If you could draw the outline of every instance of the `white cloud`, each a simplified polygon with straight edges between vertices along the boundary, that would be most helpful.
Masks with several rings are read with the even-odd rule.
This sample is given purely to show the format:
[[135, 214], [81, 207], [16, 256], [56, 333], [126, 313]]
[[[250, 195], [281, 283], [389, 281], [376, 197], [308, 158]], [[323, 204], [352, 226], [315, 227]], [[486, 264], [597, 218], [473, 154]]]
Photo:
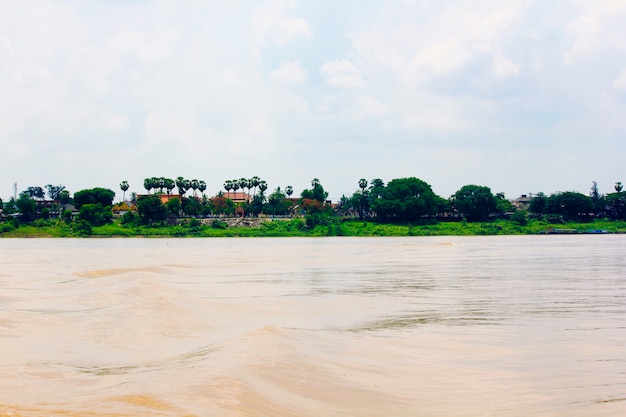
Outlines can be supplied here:
[[492, 69], [495, 75], [499, 78], [504, 78], [514, 76], [518, 76], [519, 72], [520, 65], [515, 63], [507, 57], [502, 55], [497, 55], [493, 57], [493, 62]]
[[626, 91], [626, 67], [624, 68], [623, 68], [619, 75], [613, 80], [612, 85], [615, 89]]
[[343, 88], [361, 88], [365, 86], [365, 82], [362, 71], [354, 64], [348, 60], [337, 60], [333, 61], [327, 62], [322, 65], [320, 72], [323, 77], [326, 84], [332, 87]]
[[301, 83], [307, 79], [308, 77], [307, 71], [302, 67], [299, 60], [295, 60], [293, 61], [285, 62], [281, 64], [278, 68], [271, 73], [270, 76], [273, 80], [283, 83], [292, 84], [296, 84]]
[[361, 110], [365, 116], [381, 117], [387, 114], [388, 110], [387, 106], [382, 103], [374, 97], [370, 96], [363, 96], [359, 98]]
[[[387, 181], [401, 175], [418, 175], [428, 182], [453, 181], [453, 193], [468, 172], [512, 187], [494, 187], [507, 193], [556, 190], [549, 175], [519, 175], [527, 164], [510, 149], [522, 143], [528, 154], [560, 155], [565, 143], [573, 158], [558, 179], [582, 175], [608, 185], [626, 177], [618, 156], [624, 154], [625, 114], [626, 69], [623, 57], [626, 50], [626, 1], [605, 2], [516, 0], [457, 1], [336, 2], [330, 13], [305, 1], [265, 0], [254, 2], [159, 1], [155, 2], [78, 2], [70, 0], [0, 3], [0, 131], [9, 151], [0, 154], [0, 164], [21, 184], [33, 185], [60, 181], [72, 191], [94, 185], [116, 186], [124, 178], [141, 188], [141, 180], [150, 175], [181, 175], [207, 179], [211, 191], [220, 188], [225, 178], [247, 175], [271, 176], [299, 189], [319, 175], [334, 198], [353, 190], [355, 179], [345, 175], [346, 169], [368, 178], [381, 177]], [[510, 169], [495, 177], [485, 164], [468, 161], [467, 155], [481, 154]], [[352, 159], [328, 149], [347, 149], [353, 140], [361, 145]], [[431, 155], [459, 155], [458, 164], [443, 164]], [[594, 160], [579, 148], [592, 136], [594, 145]], [[420, 169], [416, 172], [415, 154], [428, 155]], [[0, 183], [0, 197], [4, 197], [11, 183]], [[123, 172], [127, 178], [111, 177], [111, 172]], [[568, 188], [586, 188], [586, 184], [572, 183]]]
[[262, 8], [255, 13], [252, 19], [252, 25], [255, 36], [255, 40], [257, 45], [262, 48], [269, 43], [279, 46], [285, 46], [294, 40], [300, 38], [309, 39], [313, 37], [313, 33], [309, 24], [304, 18], [287, 17], [279, 10], [268, 8]]
[[565, 55], [564, 59], [566, 64], [572, 64], [578, 59], [582, 58], [592, 52], [597, 44], [598, 40], [597, 34], [599, 26], [597, 19], [589, 16], [581, 16], [569, 22], [566, 27], [566, 31], [573, 39], [572, 45]]

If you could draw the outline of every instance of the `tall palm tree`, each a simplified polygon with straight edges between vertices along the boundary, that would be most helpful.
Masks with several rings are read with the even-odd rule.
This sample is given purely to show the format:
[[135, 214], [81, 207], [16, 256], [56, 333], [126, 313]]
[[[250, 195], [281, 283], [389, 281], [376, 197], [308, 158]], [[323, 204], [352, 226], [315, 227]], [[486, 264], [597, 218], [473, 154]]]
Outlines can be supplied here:
[[152, 178], [145, 178], [144, 181], [144, 188], [147, 190], [148, 194], [153, 187], [154, 189], [154, 184]]
[[233, 189], [233, 185], [231, 180], [226, 180], [224, 183], [224, 188], [227, 192], [227, 198], [230, 199], [230, 190]]
[[368, 181], [365, 179], [363, 178], [358, 181], [358, 182], [360, 189], [361, 187], [362, 193], [363, 193], [365, 189], [368, 185]]
[[161, 194], [163, 193], [163, 190], [166, 186], [166, 178], [164, 177], [159, 177], [157, 180], [158, 187]]
[[199, 180], [195, 179], [192, 179], [190, 182], [190, 186], [193, 190], [193, 195], [195, 199], [196, 196], [196, 192], [199, 187]]
[[260, 195], [263, 196], [264, 191], [267, 190], [268, 186], [266, 182], [267, 181], [261, 180], [259, 183], [259, 185]]
[[167, 191], [168, 196], [170, 195], [172, 190], [175, 188], [175, 181], [169, 178], [165, 178], [165, 184], [164, 186]]
[[248, 188], [249, 190], [249, 180], [243, 177], [239, 179], [239, 185], [241, 188], [244, 194], [245, 194], [245, 189]]
[[125, 180], [120, 183], [120, 187], [123, 192], [123, 200], [121, 201], [125, 201], [125, 192], [129, 189], [129, 185], [128, 181]]
[[293, 187], [291, 186], [287, 186], [285, 189], [285, 195], [286, 193], [289, 198], [293, 193]]
[[182, 200], [183, 195], [185, 194], [187, 190], [185, 186], [185, 182], [186, 180], [181, 176], [179, 176], [175, 181], [176, 186], [178, 189], [179, 194]]
[[205, 189], [206, 191], [207, 186], [206, 182], [204, 180], [200, 180], [199, 183], [198, 189], [201, 191], [203, 198], [205, 197], [204, 194]]
[[615, 183], [615, 187], [614, 187], [617, 193], [621, 192], [623, 188], [622, 183], [618, 181], [618, 182]]
[[238, 180], [232, 180], [232, 188], [235, 196], [236, 198], [236, 193], [237, 191], [240, 187]]
[[314, 178], [311, 182], [312, 187], [315, 188], [315, 187], [320, 185], [320, 180], [318, 178]]
[[254, 176], [250, 179], [250, 183], [251, 185], [254, 189], [254, 195], [256, 195], [256, 189], [258, 186], [260, 182], [260, 178], [258, 176]]

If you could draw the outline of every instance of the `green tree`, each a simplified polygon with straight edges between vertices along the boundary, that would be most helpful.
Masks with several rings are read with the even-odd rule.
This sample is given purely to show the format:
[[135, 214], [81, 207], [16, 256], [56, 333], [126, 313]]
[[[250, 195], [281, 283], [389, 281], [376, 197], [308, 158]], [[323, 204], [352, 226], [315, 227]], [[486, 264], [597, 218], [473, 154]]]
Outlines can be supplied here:
[[227, 198], [230, 199], [230, 190], [234, 189], [233, 188], [233, 184], [231, 180], [226, 180], [224, 183], [224, 188], [227, 192]]
[[202, 210], [201, 203], [195, 198], [185, 198], [182, 202], [182, 210], [185, 215], [190, 216], [196, 216], [200, 214]]
[[371, 181], [369, 191], [370, 198], [373, 200], [382, 197], [385, 187], [385, 186], [384, 182], [380, 179], [376, 178]]
[[547, 202], [548, 198], [543, 192], [539, 192], [530, 200], [529, 207], [529, 212], [537, 214], [546, 214]]
[[175, 181], [176, 187], [178, 188], [178, 192], [181, 198], [184, 196], [188, 189], [188, 181], [186, 180], [181, 176], [179, 176]]
[[304, 199], [312, 199], [324, 203], [328, 197], [328, 193], [326, 192], [321, 184], [319, 179], [315, 178], [311, 181], [312, 189], [306, 189], [302, 191], [301, 196]]
[[43, 188], [38, 186], [29, 186], [24, 192], [30, 196], [31, 198], [44, 199], [45, 196]]
[[120, 183], [120, 188], [123, 192], [123, 197], [122, 201], [125, 201], [125, 192], [129, 189], [129, 185], [128, 181], [125, 180]]
[[109, 189], [98, 187], [89, 189], [81, 190], [74, 194], [74, 201], [76, 208], [80, 210], [81, 206], [85, 204], [100, 204], [104, 207], [111, 206], [113, 199], [115, 195], [115, 192]]
[[488, 220], [491, 214], [497, 212], [497, 202], [489, 187], [476, 185], [466, 185], [456, 192], [452, 198], [454, 207], [471, 222]]
[[376, 213], [378, 220], [382, 222], [409, 222], [420, 221], [429, 216], [433, 216], [438, 213], [439, 207], [442, 203], [442, 199], [434, 194], [429, 184], [415, 177], [392, 179], [383, 190], [381, 197], [372, 201], [372, 208]]
[[619, 193], [623, 190], [623, 186], [621, 182], [617, 181], [619, 182], [616, 182], [614, 187], [616, 192]]
[[554, 214], [562, 216], [564, 220], [571, 221], [583, 221], [590, 220], [590, 214], [592, 210], [592, 201], [591, 197], [585, 195], [577, 192], [559, 192], [551, 195], [547, 201], [546, 212], [550, 214]]
[[249, 191], [250, 185], [249, 180], [245, 178], [240, 178], [239, 181], [239, 185], [243, 192], [245, 193], [245, 189], [248, 188]]
[[37, 207], [36, 203], [29, 193], [23, 191], [15, 202], [16, 207], [21, 219], [25, 221], [31, 221], [35, 219], [37, 214]]
[[174, 180], [170, 178], [165, 178], [164, 181], [164, 188], [166, 189], [168, 197], [170, 195], [171, 195], [172, 190], [176, 187], [176, 184]]
[[591, 199], [592, 207], [593, 212], [597, 214], [604, 212], [605, 200], [603, 195], [599, 193], [597, 182], [593, 180], [589, 195]]
[[145, 177], [143, 185], [149, 194], [151, 189], [152, 190], [155, 186], [155, 185], [152, 178], [146, 178]]
[[286, 194], [289, 199], [293, 193], [293, 187], [289, 185], [285, 189], [285, 194]]
[[195, 179], [192, 179], [190, 182], [190, 187], [192, 188], [193, 192], [193, 197], [195, 198], [197, 195], [197, 190], [199, 187], [199, 180]]
[[47, 184], [46, 187], [48, 196], [51, 200], [55, 202], [60, 203], [60, 199], [61, 193], [65, 190], [65, 186], [61, 185], [56, 186], [51, 184]]
[[626, 220], [626, 192], [619, 191], [615, 193], [611, 193], [606, 196], [606, 202], [608, 213], [611, 219], [618, 220]]
[[110, 205], [106, 207], [99, 203], [92, 204], [88, 203], [81, 206], [78, 218], [87, 222], [93, 226], [101, 226], [108, 223], [112, 220], [112, 213]]
[[368, 181], [365, 179], [363, 178], [358, 181], [359, 187], [361, 190], [363, 194], [368, 185]]
[[198, 184], [198, 188], [202, 194], [203, 198], [204, 196], [204, 192], [207, 188], [207, 185], [205, 181], [204, 180], [200, 180]]
[[240, 190], [240, 185], [238, 181], [238, 180], [235, 179], [231, 181], [232, 187], [232, 189], [236, 197], [236, 193], [239, 188]]
[[156, 195], [152, 194], [152, 195], [138, 197], [137, 208], [142, 224], [152, 225], [152, 224], [165, 221], [167, 217], [167, 207], [162, 203], [160, 198]]
[[501, 215], [508, 213], [512, 213], [516, 211], [515, 206], [506, 198], [504, 193], [498, 193], [495, 195], [496, 201], [496, 212]]
[[157, 177], [159, 178], [154, 178], [154, 181], [156, 185], [156, 189], [157, 187], [159, 189], [159, 193], [163, 194], [163, 189], [165, 188], [166, 182], [166, 178], [164, 177]]
[[254, 195], [256, 195], [256, 189], [258, 186], [261, 180], [260, 179], [258, 176], [253, 176], [250, 180], [250, 186], [254, 188]]
[[[286, 195], [279, 186], [268, 196], [267, 210], [267, 214], [276, 215], [286, 215], [289, 213], [291, 204], [289, 200], [286, 199]], [[256, 208], [253, 204], [253, 213], [256, 215], [258, 215]], [[256, 202], [253, 200], [253, 203]]]
[[167, 211], [171, 214], [175, 216], [179, 216], [182, 207], [181, 200], [180, 198], [171, 198], [166, 202]]

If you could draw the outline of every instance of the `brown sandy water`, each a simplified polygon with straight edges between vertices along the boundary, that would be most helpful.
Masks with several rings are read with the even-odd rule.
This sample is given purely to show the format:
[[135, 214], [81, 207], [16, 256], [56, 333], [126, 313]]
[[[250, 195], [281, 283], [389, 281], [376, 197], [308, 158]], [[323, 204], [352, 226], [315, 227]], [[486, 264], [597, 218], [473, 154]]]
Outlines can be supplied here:
[[626, 235], [560, 236], [261, 239], [2, 239], [0, 245], [0, 416], [495, 416], [624, 416], [626, 407]]

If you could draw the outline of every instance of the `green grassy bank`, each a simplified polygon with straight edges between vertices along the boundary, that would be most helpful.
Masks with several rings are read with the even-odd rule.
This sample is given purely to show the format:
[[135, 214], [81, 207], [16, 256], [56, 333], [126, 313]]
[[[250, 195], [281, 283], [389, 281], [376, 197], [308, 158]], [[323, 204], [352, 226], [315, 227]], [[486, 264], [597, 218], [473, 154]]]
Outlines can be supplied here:
[[506, 220], [499, 220], [483, 223], [445, 222], [429, 225], [409, 225], [383, 224], [353, 220], [337, 221], [327, 224], [308, 227], [302, 219], [272, 221], [262, 224], [258, 227], [215, 227], [211, 225], [201, 225], [193, 221], [182, 225], [154, 227], [121, 225], [117, 222], [103, 226], [94, 227], [87, 233], [61, 221], [40, 222], [36, 224], [15, 226], [8, 224], [0, 224], [0, 237], [10, 238], [63, 237], [298, 237], [347, 236], [456, 236], [487, 235], [512, 235], [539, 234], [548, 232], [569, 233], [587, 233], [600, 230], [609, 233], [626, 233], [626, 222], [597, 220], [590, 223], [564, 223], [554, 224], [533, 219], [525, 226]]

